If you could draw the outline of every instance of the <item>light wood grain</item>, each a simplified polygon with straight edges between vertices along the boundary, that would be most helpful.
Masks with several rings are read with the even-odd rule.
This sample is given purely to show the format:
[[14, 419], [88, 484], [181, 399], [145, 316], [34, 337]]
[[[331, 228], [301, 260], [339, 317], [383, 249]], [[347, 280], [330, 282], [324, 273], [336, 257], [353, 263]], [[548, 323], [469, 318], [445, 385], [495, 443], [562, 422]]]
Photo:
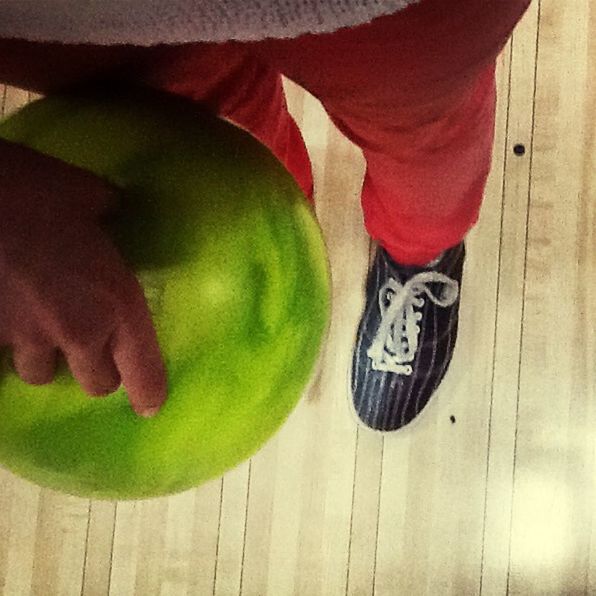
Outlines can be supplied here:
[[596, 587], [587, 581], [592, 533], [590, 526], [595, 507], [594, 458], [596, 375], [595, 343], [596, 259], [594, 204], [596, 198], [594, 141], [596, 130], [594, 83], [596, 34], [593, 5], [586, 0], [562, 5], [543, 1], [540, 21], [530, 202], [521, 345], [521, 359], [511, 538], [510, 592], [522, 594], [533, 586], [545, 585], [551, 593], [593, 593]]
[[[313, 164], [318, 216], [326, 240], [333, 277], [333, 318], [319, 369], [310, 388], [283, 428], [257, 455], [220, 479], [174, 497], [134, 502], [87, 501], [41, 489], [0, 469], [0, 593], [4, 596], [193, 596], [496, 595], [587, 595], [596, 593], [596, 92], [596, 12], [588, 0], [536, 0], [498, 61], [499, 98], [493, 164], [480, 221], [468, 237], [459, 337], [453, 363], [433, 403], [410, 431], [383, 436], [357, 428], [348, 409], [348, 375], [355, 332], [363, 304], [363, 286], [372, 247], [363, 227], [359, 199], [364, 170], [363, 155], [336, 130], [317, 100], [286, 80], [289, 107], [302, 129]], [[12, 113], [34, 96], [8, 87], [0, 95], [3, 114]], [[513, 146], [523, 142], [526, 155], [515, 156]]]
[[[482, 589], [483, 594], [503, 594], [507, 592], [513, 488], [512, 481], [515, 457], [522, 320], [524, 304], [524, 282], [527, 241], [526, 237], [531, 169], [535, 88], [536, 84], [536, 56], [539, 4], [534, 2], [516, 32], [511, 43], [506, 130], [506, 151], [501, 158], [502, 210], [500, 219], [501, 237], [498, 267], [497, 309], [488, 450]], [[523, 144], [528, 152], [523, 156], [514, 155], [513, 147], [517, 144]]]

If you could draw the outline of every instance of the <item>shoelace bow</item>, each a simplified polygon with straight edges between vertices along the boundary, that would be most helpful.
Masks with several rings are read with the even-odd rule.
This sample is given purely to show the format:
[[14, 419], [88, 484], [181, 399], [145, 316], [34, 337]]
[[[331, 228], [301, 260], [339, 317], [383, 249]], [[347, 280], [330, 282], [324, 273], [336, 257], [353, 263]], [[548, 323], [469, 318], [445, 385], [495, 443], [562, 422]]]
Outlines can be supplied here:
[[[451, 306], [457, 299], [459, 292], [458, 282], [441, 273], [434, 271], [426, 271], [414, 276], [404, 284], [392, 278], [387, 281], [379, 292], [379, 305], [382, 317], [378, 331], [367, 353], [372, 362], [373, 370], [398, 373], [409, 376], [414, 371], [409, 363], [413, 361], [418, 347], [418, 337], [420, 330], [418, 323], [422, 318], [422, 313], [414, 310], [423, 306], [425, 301], [420, 295], [426, 293], [432, 302], [441, 307]], [[437, 298], [427, 284], [438, 283], [442, 284], [442, 296]]]

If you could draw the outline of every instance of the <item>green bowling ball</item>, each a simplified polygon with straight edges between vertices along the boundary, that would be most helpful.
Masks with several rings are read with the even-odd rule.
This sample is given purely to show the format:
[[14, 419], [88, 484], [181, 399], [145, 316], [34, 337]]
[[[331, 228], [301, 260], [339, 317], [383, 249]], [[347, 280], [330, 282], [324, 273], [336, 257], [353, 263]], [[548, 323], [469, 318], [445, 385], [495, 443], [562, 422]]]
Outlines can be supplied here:
[[103, 226], [143, 287], [168, 373], [168, 399], [156, 417], [145, 419], [133, 412], [124, 387], [99, 400], [84, 393], [62, 359], [53, 383], [42, 386], [27, 385], [14, 373], [10, 349], [0, 350], [0, 464], [18, 476], [63, 493], [95, 499], [140, 499], [175, 494], [216, 478], [256, 453], [279, 429], [299, 401], [314, 373], [330, 319], [330, 279], [326, 250], [314, 212], [292, 177], [268, 150], [245, 131], [204, 111], [196, 102], [159, 91], [133, 87], [105, 89], [88, 88], [38, 99], [0, 123], [0, 136], [92, 171], [121, 189], [120, 206]]

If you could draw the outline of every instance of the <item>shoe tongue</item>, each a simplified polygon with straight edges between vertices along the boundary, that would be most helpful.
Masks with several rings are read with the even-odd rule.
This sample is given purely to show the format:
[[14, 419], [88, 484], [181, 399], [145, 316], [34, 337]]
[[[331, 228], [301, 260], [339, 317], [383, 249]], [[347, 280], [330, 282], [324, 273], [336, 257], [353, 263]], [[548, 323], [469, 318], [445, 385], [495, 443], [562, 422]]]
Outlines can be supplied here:
[[432, 268], [436, 267], [442, 260], [445, 255], [446, 250], [437, 257], [425, 265], [404, 265], [395, 261], [391, 256], [386, 250], [387, 249], [382, 249], [377, 255], [383, 254], [386, 261], [392, 269], [404, 270], [411, 271], [421, 271]]

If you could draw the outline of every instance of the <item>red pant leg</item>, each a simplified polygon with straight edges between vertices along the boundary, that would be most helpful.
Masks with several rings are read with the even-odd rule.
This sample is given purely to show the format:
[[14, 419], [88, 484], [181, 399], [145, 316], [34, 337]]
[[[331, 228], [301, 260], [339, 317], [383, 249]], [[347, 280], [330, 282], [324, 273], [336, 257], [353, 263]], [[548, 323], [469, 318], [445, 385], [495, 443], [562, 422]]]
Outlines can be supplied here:
[[309, 195], [313, 191], [310, 166], [300, 133], [286, 110], [279, 73], [283, 73], [319, 98], [338, 127], [362, 149], [368, 165], [361, 198], [367, 230], [401, 263], [423, 264], [460, 241], [477, 220], [491, 161], [495, 107], [494, 62], [531, 0], [423, 0], [417, 5], [362, 26], [323, 35], [306, 35], [295, 39], [223, 44], [189, 44], [177, 47], [164, 63], [155, 67], [154, 78], [158, 86], [211, 104], [215, 111], [251, 131], [283, 161]]
[[295, 178], [305, 194], [312, 200], [313, 192], [313, 183], [311, 166], [301, 133], [288, 111], [280, 74], [250, 54], [243, 45], [235, 43], [215, 44], [198, 43], [164, 47], [155, 52], [155, 59], [149, 60], [142, 78], [145, 84], [199, 101], [220, 116], [233, 122], [248, 131], [271, 150]]
[[367, 231], [384, 246], [398, 262], [423, 265], [448, 248], [460, 242], [477, 220], [490, 167], [494, 132], [495, 100], [494, 62], [531, 0], [423, 0], [418, 4], [391, 16], [379, 18], [367, 25], [323, 35], [308, 35], [288, 40], [268, 40], [251, 44], [251, 51], [319, 98], [338, 127], [363, 150], [367, 163], [362, 201]]

